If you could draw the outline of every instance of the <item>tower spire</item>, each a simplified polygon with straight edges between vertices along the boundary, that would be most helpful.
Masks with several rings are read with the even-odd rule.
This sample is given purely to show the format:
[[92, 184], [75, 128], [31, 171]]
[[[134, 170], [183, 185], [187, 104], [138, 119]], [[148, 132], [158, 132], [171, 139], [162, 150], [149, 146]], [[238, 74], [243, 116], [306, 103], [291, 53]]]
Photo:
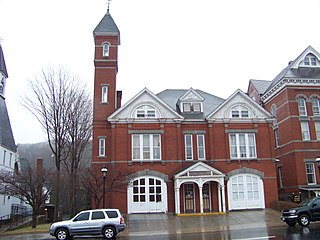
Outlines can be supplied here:
[[107, 12], [109, 15], [109, 12], [111, 0], [107, 0], [107, 6], [108, 4], [107, 8]]

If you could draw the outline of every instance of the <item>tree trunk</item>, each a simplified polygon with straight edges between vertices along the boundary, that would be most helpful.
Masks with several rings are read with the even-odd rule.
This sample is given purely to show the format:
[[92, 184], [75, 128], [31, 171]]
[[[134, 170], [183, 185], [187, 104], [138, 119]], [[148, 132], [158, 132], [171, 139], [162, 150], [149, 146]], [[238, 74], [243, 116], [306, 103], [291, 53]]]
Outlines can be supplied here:
[[34, 206], [32, 209], [32, 228], [36, 228], [37, 220], [37, 211]]
[[56, 189], [55, 204], [54, 215], [54, 219], [53, 219], [55, 223], [58, 219], [59, 208], [60, 196], [60, 169], [57, 169], [56, 180]]

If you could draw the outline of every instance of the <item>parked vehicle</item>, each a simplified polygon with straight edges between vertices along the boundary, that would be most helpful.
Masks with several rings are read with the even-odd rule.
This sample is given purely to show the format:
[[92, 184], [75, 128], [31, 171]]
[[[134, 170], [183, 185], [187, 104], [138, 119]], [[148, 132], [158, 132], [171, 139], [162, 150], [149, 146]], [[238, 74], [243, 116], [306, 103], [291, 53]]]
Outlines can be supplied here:
[[79, 213], [74, 217], [70, 220], [53, 223], [50, 227], [49, 231], [50, 235], [55, 236], [57, 240], [64, 240], [72, 238], [73, 236], [86, 235], [103, 235], [104, 238], [110, 239], [115, 238], [118, 233], [122, 231], [126, 228], [125, 222], [119, 209], [96, 209], [94, 210], [89, 210], [83, 211]]
[[320, 221], [320, 197], [316, 197], [311, 199], [307, 199], [302, 202], [301, 202], [300, 206], [295, 208], [287, 209], [282, 210], [282, 213], [281, 220], [285, 222], [290, 226], [294, 226], [297, 222], [302, 226], [308, 226], [311, 222], [316, 221]]

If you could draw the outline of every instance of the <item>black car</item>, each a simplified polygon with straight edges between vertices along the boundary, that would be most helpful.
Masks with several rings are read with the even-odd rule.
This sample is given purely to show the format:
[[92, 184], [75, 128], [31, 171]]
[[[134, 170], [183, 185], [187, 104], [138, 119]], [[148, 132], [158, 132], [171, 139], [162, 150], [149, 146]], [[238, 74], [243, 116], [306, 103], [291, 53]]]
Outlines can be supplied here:
[[281, 220], [285, 222], [290, 226], [294, 226], [297, 222], [302, 226], [307, 226], [309, 225], [311, 221], [320, 221], [320, 197], [316, 197], [311, 199], [307, 199], [302, 202], [301, 202], [300, 206], [295, 208], [287, 209], [282, 210], [282, 213]]

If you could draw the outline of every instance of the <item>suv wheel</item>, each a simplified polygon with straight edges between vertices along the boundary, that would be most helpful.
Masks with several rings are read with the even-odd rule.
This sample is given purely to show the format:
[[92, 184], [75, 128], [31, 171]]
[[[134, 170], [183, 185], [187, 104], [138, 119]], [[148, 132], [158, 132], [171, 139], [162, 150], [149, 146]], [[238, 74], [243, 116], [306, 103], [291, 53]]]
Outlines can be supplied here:
[[309, 216], [304, 214], [302, 214], [301, 216], [300, 214], [298, 221], [300, 226], [308, 226], [310, 222]]
[[115, 229], [112, 227], [108, 227], [110, 226], [106, 227], [103, 229], [103, 236], [108, 239], [111, 239], [115, 237], [116, 235]]
[[69, 239], [69, 233], [67, 229], [63, 228], [60, 228], [56, 230], [55, 236], [57, 240], [64, 240]]

